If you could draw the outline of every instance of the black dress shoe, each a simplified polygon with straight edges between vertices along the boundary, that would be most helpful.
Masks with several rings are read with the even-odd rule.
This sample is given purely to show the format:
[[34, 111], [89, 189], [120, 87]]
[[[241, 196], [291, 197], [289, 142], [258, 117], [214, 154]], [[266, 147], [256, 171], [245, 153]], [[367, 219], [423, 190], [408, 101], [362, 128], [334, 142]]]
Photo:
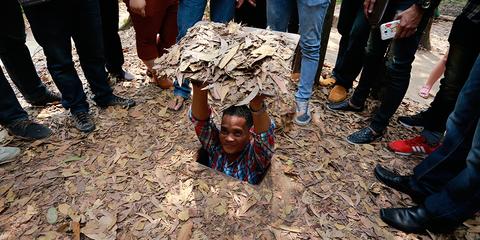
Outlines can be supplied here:
[[327, 106], [328, 109], [334, 111], [344, 111], [359, 112], [363, 111], [363, 107], [356, 107], [351, 104], [349, 99], [347, 99], [343, 101], [338, 103], [328, 103]]
[[426, 233], [427, 228], [429, 224], [433, 224], [427, 212], [424, 207], [412, 207], [410, 208], [389, 208], [380, 210], [380, 216], [383, 221], [392, 227], [407, 233], [417, 233], [421, 234]]
[[106, 108], [110, 106], [121, 106], [124, 108], [130, 108], [136, 105], [136, 102], [132, 99], [128, 99], [113, 95], [110, 99], [109, 101], [102, 103], [98, 103], [97, 101], [97, 105], [102, 108]]
[[385, 185], [410, 196], [415, 203], [422, 203], [428, 195], [427, 193], [424, 193], [413, 190], [410, 184], [411, 176], [402, 176], [395, 173], [386, 169], [380, 165], [377, 165], [374, 170], [374, 174], [377, 179]]

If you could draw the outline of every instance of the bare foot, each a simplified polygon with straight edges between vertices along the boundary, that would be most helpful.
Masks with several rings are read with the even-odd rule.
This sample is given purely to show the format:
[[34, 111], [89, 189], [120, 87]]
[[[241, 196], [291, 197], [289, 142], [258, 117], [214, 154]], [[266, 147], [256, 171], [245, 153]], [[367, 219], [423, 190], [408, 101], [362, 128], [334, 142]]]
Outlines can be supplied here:
[[182, 107], [184, 103], [184, 98], [180, 96], [176, 96], [171, 100], [169, 101], [168, 106], [169, 109], [175, 111], [179, 111]]

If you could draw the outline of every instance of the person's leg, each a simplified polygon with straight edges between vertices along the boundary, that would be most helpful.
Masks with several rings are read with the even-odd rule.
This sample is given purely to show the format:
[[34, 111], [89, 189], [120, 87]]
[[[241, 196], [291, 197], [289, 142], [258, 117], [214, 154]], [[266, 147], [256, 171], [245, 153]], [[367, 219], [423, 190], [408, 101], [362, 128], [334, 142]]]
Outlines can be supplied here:
[[296, 95], [296, 100], [302, 102], [308, 102], [311, 96], [316, 74], [318, 67], [320, 43], [324, 17], [329, 4], [329, 0], [321, 1], [314, 5], [310, 5], [308, 1], [303, 0], [299, 0], [298, 3], [300, 30], [300, 44], [302, 56], [301, 64], [300, 79]]
[[296, 3], [295, 1], [291, 0], [266, 0], [267, 4], [267, 26], [272, 30], [277, 31], [286, 32], [288, 27], [292, 11], [292, 9]]
[[[89, 106], [86, 100], [86, 96], [81, 82], [74, 67], [71, 51], [71, 23], [68, 3], [61, 1], [53, 1], [25, 8], [24, 11], [30, 24], [35, 39], [42, 48], [47, 59], [47, 67], [57, 87], [60, 91], [62, 95], [62, 105], [73, 112], [84, 111], [88, 111]], [[92, 50], [96, 51], [99, 46], [95, 46]], [[105, 66], [102, 63], [101, 67]]]
[[177, 21], [178, 29], [179, 33], [177, 37], [177, 41], [184, 37], [188, 29], [192, 26], [199, 21], [201, 21], [206, 7], [207, 0], [180, 0], [178, 10]]
[[177, 1], [169, 1], [169, 5], [167, 5], [162, 21], [159, 32], [160, 34], [160, 40], [158, 44], [157, 43], [158, 48], [159, 56], [163, 55], [169, 47], [175, 44], [178, 33], [177, 23], [178, 5]]
[[[383, 98], [380, 106], [374, 115], [370, 126], [375, 132], [379, 133], [383, 132], [388, 125], [389, 121], [400, 105], [406, 93], [409, 84], [412, 65], [419, 42], [425, 28], [429, 20], [429, 16], [424, 16], [419, 25], [415, 34], [407, 38], [399, 39], [394, 40], [392, 46], [393, 56], [387, 65], [386, 72], [386, 97]], [[405, 9], [404, 6], [397, 8], [401, 10]]]
[[[346, 89], [350, 89], [352, 86], [355, 79], [360, 72], [363, 66], [365, 55], [365, 48], [367, 44], [370, 34], [370, 27], [364, 15], [362, 8], [357, 8], [356, 17], [348, 37], [349, 41], [345, 47], [342, 58], [340, 62], [337, 61], [338, 65], [335, 66], [336, 85], [340, 85]], [[377, 59], [380, 59], [380, 55], [379, 53]]]
[[[177, 18], [178, 31], [177, 42], [181, 40], [185, 35], [188, 29], [198, 22], [202, 20], [207, 1], [208, 0], [180, 0], [179, 2]], [[174, 95], [185, 99], [189, 98], [191, 90], [186, 80], [182, 80], [181, 86], [176, 80], [174, 83]], [[177, 109], [177, 107], [172, 108], [175, 110], [180, 108], [180, 105]], [[176, 102], [181, 101], [178, 97]], [[179, 106], [175, 103], [174, 105]]]
[[[233, 20], [235, 13], [235, 9], [236, 1], [234, 0], [210, 0], [210, 18], [212, 22], [226, 23], [232, 20]], [[244, 3], [247, 4], [249, 3]]]
[[447, 129], [445, 138], [441, 146], [418, 165], [414, 168], [414, 182], [418, 185], [426, 188], [438, 190], [442, 188], [446, 183], [460, 172], [465, 166], [465, 162], [460, 159], [465, 159], [470, 148], [474, 130], [480, 117], [480, 108], [478, 108], [478, 102], [480, 102], [480, 95], [478, 94], [480, 90], [480, 58], [478, 58], [470, 74], [469, 80], [465, 84], [456, 102], [455, 109], [449, 117], [447, 123]]
[[298, 89], [295, 95], [297, 106], [295, 121], [297, 124], [302, 125], [307, 124], [311, 119], [308, 107], [308, 103], [312, 94], [314, 84], [317, 71], [320, 51], [320, 45], [323, 22], [329, 4], [328, 0], [315, 2], [317, 3], [312, 5], [309, 1], [299, 0], [297, 5], [299, 14], [300, 42], [300, 46], [302, 55], [300, 75], [300, 80], [298, 85]]
[[83, 0], [78, 2], [71, 8], [77, 8], [71, 12], [76, 12], [71, 17], [73, 34], [72, 35], [79, 56], [80, 64], [91, 89], [94, 95], [95, 102], [102, 105], [110, 101], [113, 96], [111, 87], [108, 85], [107, 74], [105, 68], [105, 63], [101, 23], [100, 10], [98, 1], [94, 0]]
[[28, 102], [34, 103], [38, 99], [42, 98], [48, 94], [47, 89], [38, 76], [35, 68], [30, 56], [30, 52], [25, 44], [26, 38], [24, 21], [20, 4], [15, 0], [6, 0], [3, 4], [4, 11], [0, 15], [0, 22], [6, 23], [0, 32], [0, 57], [6, 69], [12, 80]]
[[[449, 37], [450, 47], [446, 65], [445, 76], [440, 82], [440, 88], [429, 108], [422, 114], [425, 118], [425, 129], [436, 132], [445, 132], [445, 124], [449, 115], [453, 110], [458, 96], [468, 77], [468, 75], [480, 51], [480, 47], [478, 43], [480, 40], [480, 34], [475, 34], [471, 32], [480, 31], [480, 25], [472, 22], [462, 17], [458, 17], [453, 24], [451, 33]], [[476, 31], [472, 29], [477, 29]]]
[[[477, 118], [477, 123], [475, 135], [469, 152], [466, 158], [466, 162], [465, 168], [449, 181], [441, 191], [428, 197], [425, 201], [425, 208], [433, 218], [434, 222], [439, 223], [441, 227], [446, 227], [450, 229], [453, 229], [469, 218], [474, 216], [480, 209], [480, 171], [478, 166], [480, 165], [480, 122]], [[477, 78], [480, 79], [480, 68], [478, 72]], [[462, 159], [455, 159], [458, 161], [465, 161]]]
[[119, 7], [118, 0], [99, 0], [102, 24], [103, 42], [105, 54], [106, 68], [109, 73], [117, 75], [123, 75], [123, 71], [122, 67], [124, 63], [123, 49], [122, 48], [120, 37], [118, 33], [119, 17]]
[[51, 135], [51, 130], [47, 127], [29, 120], [29, 116], [21, 106], [16, 97], [1, 68], [0, 69], [0, 95], [2, 96], [0, 99], [0, 124], [8, 130], [10, 134], [28, 140], [33, 140], [45, 138]]
[[349, 44], [350, 35], [355, 21], [357, 21], [357, 14], [362, 5], [360, 1], [350, 0], [345, 0], [341, 2], [339, 15], [337, 25], [337, 31], [341, 34], [341, 38], [339, 44], [339, 48], [336, 61], [335, 66], [332, 72], [333, 76], [335, 77], [339, 67], [342, 66], [344, 56], [347, 48]]
[[433, 69], [430, 73], [424, 85], [419, 92], [419, 96], [420, 96], [427, 99], [430, 95], [430, 91], [434, 84], [441, 78], [444, 73], [446, 69], [446, 64], [448, 57], [448, 49], [447, 51], [443, 57], [439, 60]]
[[361, 76], [357, 86], [349, 101], [352, 104], [357, 107], [363, 107], [370, 93], [370, 90], [376, 80], [378, 75], [379, 69], [384, 67], [384, 57], [388, 47], [390, 41], [382, 41], [380, 37], [380, 32], [374, 29], [370, 33], [370, 37], [367, 46], [365, 54], [365, 59]]
[[28, 119], [28, 115], [25, 111], [21, 106], [17, 99], [15, 94], [7, 80], [1, 68], [0, 69], [0, 95], [2, 96], [0, 99], [0, 124], [4, 126], [8, 125], [14, 121], [24, 119]]

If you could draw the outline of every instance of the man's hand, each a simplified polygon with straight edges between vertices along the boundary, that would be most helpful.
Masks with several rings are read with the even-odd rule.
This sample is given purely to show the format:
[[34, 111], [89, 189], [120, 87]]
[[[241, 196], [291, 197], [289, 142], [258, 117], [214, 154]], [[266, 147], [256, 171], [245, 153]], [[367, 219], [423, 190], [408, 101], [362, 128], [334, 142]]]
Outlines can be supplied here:
[[135, 13], [144, 17], [146, 16], [145, 10], [146, 4], [146, 0], [130, 0], [129, 3], [130, 10]]
[[243, 5], [244, 1], [245, 0], [236, 0], [236, 8], [239, 8]]
[[260, 94], [255, 97], [255, 98], [250, 101], [250, 108], [254, 111], [259, 111], [263, 106], [263, 102], [265, 98], [265, 95]]
[[373, 11], [376, 0], [365, 0], [364, 3], [364, 13], [367, 19], [369, 16]]
[[250, 101], [250, 108], [252, 112], [253, 121], [254, 125], [254, 130], [256, 133], [260, 133], [267, 132], [270, 126], [271, 122], [267, 112], [261, 109], [264, 107], [264, 103], [265, 95], [260, 94]]
[[193, 91], [192, 100], [192, 109], [191, 107], [193, 117], [198, 120], [205, 120], [209, 119], [210, 115], [209, 114], [208, 95], [208, 91], [206, 90], [202, 90], [202, 88], [206, 85], [204, 84], [194, 83], [192, 82]]
[[255, 7], [256, 7], [256, 0], [248, 0], [249, 4]]
[[399, 25], [397, 27], [397, 31], [395, 37], [396, 39], [409, 37], [415, 33], [423, 15], [423, 9], [421, 9], [418, 5], [414, 4], [411, 7], [402, 12], [397, 15], [395, 19], [400, 21]]

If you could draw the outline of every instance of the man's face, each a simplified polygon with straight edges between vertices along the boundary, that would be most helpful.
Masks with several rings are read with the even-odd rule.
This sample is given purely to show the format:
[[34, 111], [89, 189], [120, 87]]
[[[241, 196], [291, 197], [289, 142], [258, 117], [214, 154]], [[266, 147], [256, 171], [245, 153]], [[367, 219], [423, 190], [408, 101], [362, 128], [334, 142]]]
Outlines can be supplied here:
[[244, 148], [250, 141], [251, 135], [246, 123], [246, 119], [238, 116], [224, 115], [222, 119], [221, 127], [220, 132], [220, 142], [222, 146], [224, 151], [228, 154], [237, 154], [242, 152]]

